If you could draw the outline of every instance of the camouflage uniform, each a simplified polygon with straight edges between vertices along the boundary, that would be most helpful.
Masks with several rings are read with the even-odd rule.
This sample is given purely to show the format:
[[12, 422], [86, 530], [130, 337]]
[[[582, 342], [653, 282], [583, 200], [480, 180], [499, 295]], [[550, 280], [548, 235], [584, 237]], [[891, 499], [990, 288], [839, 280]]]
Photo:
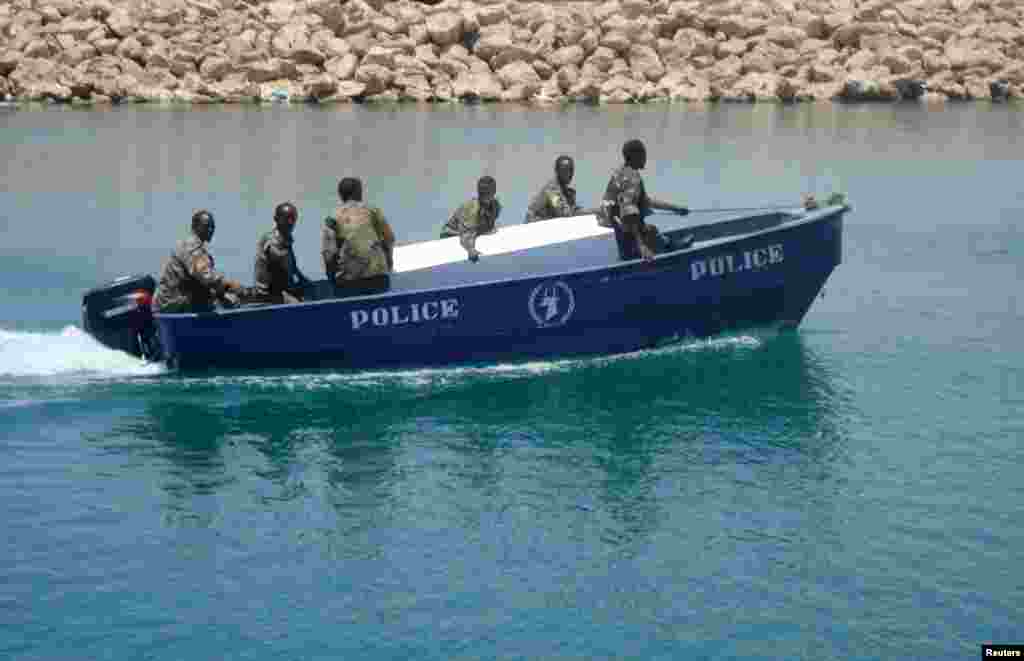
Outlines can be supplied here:
[[340, 282], [356, 280], [389, 274], [392, 269], [392, 256], [391, 251], [395, 237], [380, 209], [369, 206], [361, 202], [347, 201], [338, 206], [334, 218], [326, 218], [322, 238], [322, 253], [328, 277]]
[[226, 279], [223, 274], [214, 269], [214, 260], [207, 248], [207, 244], [194, 234], [178, 242], [175, 250], [163, 266], [154, 300], [154, 304], [158, 311], [167, 313], [196, 311], [212, 309], [215, 300], [224, 295]]
[[293, 250], [293, 239], [275, 227], [261, 236], [258, 243], [254, 269], [255, 273], [255, 286], [252, 293], [254, 298], [264, 301], [277, 303], [286, 302], [291, 295], [286, 291], [296, 286], [299, 275]]
[[[649, 200], [639, 171], [627, 165], [623, 165], [614, 171], [607, 186], [599, 216], [600, 224], [614, 228], [622, 260], [639, 258], [640, 254], [635, 244], [635, 238], [637, 231], [641, 234], [646, 245], [655, 253], [660, 242], [657, 227], [646, 223], [642, 220], [651, 213]], [[626, 226], [622, 219], [632, 216], [639, 218], [639, 226]]]
[[643, 217], [650, 214], [649, 202], [641, 175], [637, 170], [627, 165], [623, 165], [614, 171], [607, 186], [603, 201], [602, 209], [608, 221], [613, 216], [619, 219], [626, 216], [637, 215]]
[[475, 245], [476, 237], [494, 232], [497, 220], [500, 215], [501, 209], [500, 203], [496, 198], [490, 208], [482, 208], [478, 200], [474, 198], [459, 207], [443, 227], [440, 234], [440, 238], [459, 236], [460, 242], [467, 250]]
[[579, 214], [580, 208], [576, 203], [576, 192], [574, 188], [567, 186], [563, 188], [556, 178], [548, 182], [544, 187], [530, 202], [524, 221], [526, 223], [556, 218], [571, 217]]

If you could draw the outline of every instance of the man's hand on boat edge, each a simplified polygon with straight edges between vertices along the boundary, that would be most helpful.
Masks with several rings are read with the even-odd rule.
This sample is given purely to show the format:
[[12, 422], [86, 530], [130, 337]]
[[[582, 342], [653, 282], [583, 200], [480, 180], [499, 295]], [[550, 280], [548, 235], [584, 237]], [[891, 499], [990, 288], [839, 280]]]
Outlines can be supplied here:
[[649, 207], [652, 209], [667, 211], [675, 213], [680, 216], [684, 216], [688, 215], [690, 211], [687, 207], [666, 202], [649, 197], [648, 200]]
[[847, 205], [846, 194], [835, 192], [830, 194], [823, 205], [819, 203], [813, 193], [807, 193], [802, 196], [802, 207], [808, 211], [816, 210], [822, 207], [837, 206], [842, 206]]

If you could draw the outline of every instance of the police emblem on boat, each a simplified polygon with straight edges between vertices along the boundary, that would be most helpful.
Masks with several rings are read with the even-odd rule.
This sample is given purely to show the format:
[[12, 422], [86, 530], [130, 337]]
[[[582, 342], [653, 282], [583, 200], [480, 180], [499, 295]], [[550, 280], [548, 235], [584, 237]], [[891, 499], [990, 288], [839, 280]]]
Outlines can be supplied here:
[[569, 285], [562, 280], [544, 282], [538, 285], [532, 290], [528, 303], [529, 312], [536, 323], [540, 328], [561, 326], [569, 320], [575, 308], [575, 300], [573, 292]]

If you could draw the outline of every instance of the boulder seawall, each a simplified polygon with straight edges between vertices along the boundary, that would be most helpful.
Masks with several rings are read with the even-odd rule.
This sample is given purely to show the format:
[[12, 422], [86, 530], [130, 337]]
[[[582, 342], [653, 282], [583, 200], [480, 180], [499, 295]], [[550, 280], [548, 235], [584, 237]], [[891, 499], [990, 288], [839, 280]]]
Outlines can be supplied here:
[[610, 0], [606, 2], [522, 2], [514, 0], [445, 0], [435, 4], [398, 0], [8, 0], [0, 2], [0, 100], [82, 104], [151, 102], [236, 103], [283, 100], [325, 103], [392, 101], [444, 102], [499, 101], [539, 104], [571, 102], [638, 103], [665, 101], [893, 101], [1004, 100], [1024, 95], [1024, 1], [1011, 0]]

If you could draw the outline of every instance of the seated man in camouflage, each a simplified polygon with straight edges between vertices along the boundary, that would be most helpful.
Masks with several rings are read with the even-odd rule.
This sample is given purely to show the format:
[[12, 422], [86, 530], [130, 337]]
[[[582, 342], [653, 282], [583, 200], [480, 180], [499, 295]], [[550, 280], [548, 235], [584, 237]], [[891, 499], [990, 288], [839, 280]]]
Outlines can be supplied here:
[[163, 265], [154, 299], [154, 311], [166, 313], [200, 312], [213, 310], [216, 301], [225, 301], [232, 305], [237, 304], [226, 297], [229, 292], [245, 296], [246, 292], [238, 281], [226, 278], [223, 274], [215, 270], [213, 257], [208, 250], [208, 244], [212, 239], [215, 229], [214, 218], [210, 212], [201, 209], [192, 216], [190, 236], [178, 242], [174, 251]]
[[474, 262], [479, 260], [480, 254], [475, 245], [478, 236], [496, 231], [496, 221], [501, 211], [501, 206], [496, 197], [496, 182], [493, 177], [483, 176], [477, 181], [477, 197], [461, 205], [442, 228], [439, 238], [460, 237], [460, 243], [467, 252], [470, 260]]
[[[689, 214], [689, 210], [685, 207], [653, 199], [646, 194], [643, 181], [639, 171], [646, 165], [646, 149], [641, 141], [634, 139], [625, 143], [622, 150], [625, 163], [613, 172], [605, 192], [601, 214], [603, 224], [610, 225], [614, 230], [621, 259], [628, 260], [640, 258], [652, 260], [660, 249], [678, 249], [686, 245], [672, 245], [662, 236], [654, 225], [645, 223], [644, 218], [654, 209], [673, 211], [681, 215]], [[686, 237], [684, 243], [692, 243], [692, 237]]]
[[369, 206], [363, 202], [363, 189], [361, 181], [356, 178], [344, 178], [339, 182], [338, 191], [341, 203], [337, 208], [334, 217], [326, 218], [322, 236], [322, 254], [328, 279], [335, 283], [338, 293], [342, 295], [363, 295], [382, 292], [390, 288], [390, 274], [393, 268], [393, 252], [395, 236], [380, 209]]
[[255, 273], [255, 285], [252, 298], [257, 301], [276, 304], [301, 302], [302, 298], [302, 288], [310, 282], [298, 269], [293, 249], [293, 232], [298, 219], [298, 213], [296, 208], [290, 201], [277, 205], [274, 214], [275, 227], [261, 236], [258, 243], [254, 269]]
[[565, 154], [557, 158], [555, 162], [555, 177], [546, 184], [530, 201], [525, 217], [524, 222], [528, 223], [544, 220], [577, 216], [592, 213], [596, 210], [585, 210], [576, 204], [576, 190], [570, 186], [574, 173], [574, 160]]

